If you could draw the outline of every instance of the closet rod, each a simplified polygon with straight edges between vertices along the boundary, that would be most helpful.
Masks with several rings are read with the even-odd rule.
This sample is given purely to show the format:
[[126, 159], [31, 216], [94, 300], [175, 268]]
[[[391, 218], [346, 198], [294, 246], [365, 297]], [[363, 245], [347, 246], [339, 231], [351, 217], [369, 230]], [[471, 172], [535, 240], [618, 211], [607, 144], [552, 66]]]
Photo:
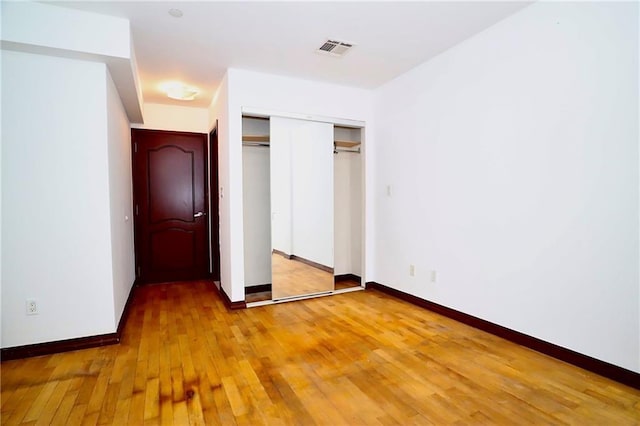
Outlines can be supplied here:
[[264, 147], [268, 148], [271, 146], [267, 143], [248, 142], [243, 142], [242, 144], [243, 146], [260, 147]]

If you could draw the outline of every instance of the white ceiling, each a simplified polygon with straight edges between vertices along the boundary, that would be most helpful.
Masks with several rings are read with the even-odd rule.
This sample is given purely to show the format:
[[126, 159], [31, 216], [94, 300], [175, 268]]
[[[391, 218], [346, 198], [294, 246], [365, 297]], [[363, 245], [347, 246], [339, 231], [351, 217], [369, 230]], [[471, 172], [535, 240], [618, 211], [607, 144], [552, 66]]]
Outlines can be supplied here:
[[[145, 102], [207, 107], [227, 68], [233, 67], [364, 88], [375, 88], [528, 5], [531, 2], [453, 2], [295, 2], [245, 1], [223, 2], [153, 1], [113, 1], [105, 2], [82, 1], [78, 2], [51, 2], [61, 6], [126, 18], [130, 21]], [[166, 80], [180, 80], [202, 90], [197, 99], [191, 102], [170, 100], [157, 87]], [[342, 59], [314, 53], [328, 37], [356, 44]], [[172, 8], [183, 10], [183, 17], [176, 19], [167, 13]]]

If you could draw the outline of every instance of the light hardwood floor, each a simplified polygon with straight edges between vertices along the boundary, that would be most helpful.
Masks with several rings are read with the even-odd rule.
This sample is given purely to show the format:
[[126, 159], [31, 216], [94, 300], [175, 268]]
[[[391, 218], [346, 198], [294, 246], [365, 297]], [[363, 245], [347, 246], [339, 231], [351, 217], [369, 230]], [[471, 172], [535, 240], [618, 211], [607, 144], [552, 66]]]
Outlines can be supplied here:
[[106, 347], [5, 362], [1, 366], [1, 424], [113, 424], [117, 425], [168, 424], [247, 424], [353, 425], [358, 424], [544, 424], [619, 425], [640, 423], [640, 392], [372, 290], [230, 312], [225, 309], [211, 283], [198, 282], [148, 286], [138, 289], [121, 344]]

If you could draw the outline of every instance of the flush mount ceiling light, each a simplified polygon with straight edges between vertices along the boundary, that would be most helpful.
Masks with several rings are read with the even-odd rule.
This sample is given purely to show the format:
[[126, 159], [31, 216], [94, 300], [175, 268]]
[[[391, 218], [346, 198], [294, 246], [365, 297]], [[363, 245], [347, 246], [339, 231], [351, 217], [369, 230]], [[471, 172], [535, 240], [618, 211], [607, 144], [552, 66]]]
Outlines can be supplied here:
[[168, 12], [172, 17], [179, 18], [183, 16], [183, 14], [182, 10], [174, 8], [170, 9], [169, 10]]
[[185, 85], [184, 83], [178, 82], [169, 82], [161, 85], [162, 91], [166, 93], [169, 98], [179, 100], [189, 101], [195, 99], [199, 92], [197, 88], [190, 86]]

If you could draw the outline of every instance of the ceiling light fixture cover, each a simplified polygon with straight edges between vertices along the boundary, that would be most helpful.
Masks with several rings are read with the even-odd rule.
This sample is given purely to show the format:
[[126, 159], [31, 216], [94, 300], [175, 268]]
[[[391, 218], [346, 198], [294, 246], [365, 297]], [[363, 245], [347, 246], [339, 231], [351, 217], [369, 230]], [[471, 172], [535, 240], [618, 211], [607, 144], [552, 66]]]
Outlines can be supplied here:
[[174, 8], [170, 9], [169, 10], [168, 12], [172, 17], [179, 18], [183, 16], [183, 14], [182, 10]]
[[341, 41], [334, 39], [327, 39], [317, 50], [316, 52], [336, 57], [341, 57], [349, 51], [354, 45], [353, 43]]
[[169, 98], [179, 100], [190, 101], [195, 99], [199, 92], [197, 88], [190, 86], [185, 85], [184, 83], [178, 82], [171, 82], [161, 85], [162, 90], [166, 93]]

